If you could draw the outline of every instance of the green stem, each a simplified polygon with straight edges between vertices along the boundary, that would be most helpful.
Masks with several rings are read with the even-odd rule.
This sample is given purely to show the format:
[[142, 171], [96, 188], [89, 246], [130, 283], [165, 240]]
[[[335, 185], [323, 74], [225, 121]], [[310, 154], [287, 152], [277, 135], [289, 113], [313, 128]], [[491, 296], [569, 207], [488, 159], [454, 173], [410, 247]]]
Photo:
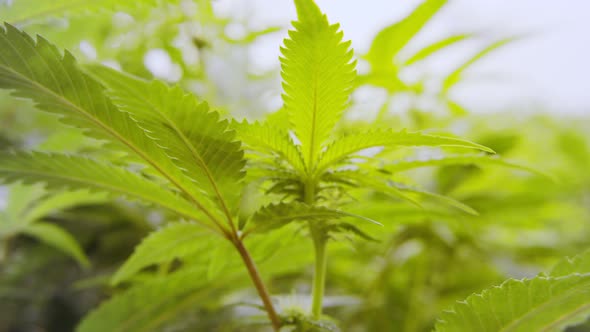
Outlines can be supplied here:
[[327, 258], [326, 251], [327, 239], [322, 229], [310, 224], [310, 228], [313, 240], [315, 252], [315, 265], [312, 295], [312, 317], [315, 319], [320, 319], [322, 314], [324, 292], [325, 292], [326, 269], [327, 265]]
[[[320, 319], [322, 314], [324, 291], [325, 293], [325, 286], [327, 262], [326, 248], [327, 242], [327, 238], [321, 223], [309, 221], [309, 227], [313, 242], [315, 254], [315, 264], [312, 291], [312, 305], [311, 314], [314, 319]], [[314, 205], [315, 201], [315, 181], [312, 178], [305, 183], [304, 192], [304, 202], [309, 205]]]

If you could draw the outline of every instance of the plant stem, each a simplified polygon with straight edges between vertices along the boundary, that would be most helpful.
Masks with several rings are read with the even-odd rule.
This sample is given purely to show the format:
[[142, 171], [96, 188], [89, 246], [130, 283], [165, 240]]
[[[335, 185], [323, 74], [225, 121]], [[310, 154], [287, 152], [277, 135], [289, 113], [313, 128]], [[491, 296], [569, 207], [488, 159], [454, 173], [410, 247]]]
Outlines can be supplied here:
[[254, 284], [263, 303], [264, 307], [271, 322], [273, 327], [274, 331], [279, 331], [281, 324], [280, 320], [275, 310], [273, 305], [269, 294], [262, 280], [254, 262], [248, 251], [243, 244], [241, 239], [236, 238], [233, 242], [239, 253], [243, 261], [247, 268], [249, 274]]
[[[327, 263], [326, 247], [327, 243], [327, 238], [325, 232], [322, 227], [321, 223], [309, 221], [309, 227], [313, 242], [315, 254], [315, 262], [312, 291], [312, 305], [311, 314], [314, 319], [320, 319], [322, 314], [324, 292], [325, 288], [325, 284]], [[315, 181], [309, 180], [305, 183], [304, 194], [304, 202], [309, 205], [314, 205], [315, 201]]]
[[312, 235], [315, 252], [315, 266], [312, 293], [312, 317], [315, 319], [320, 319], [322, 314], [324, 292], [325, 288], [326, 271], [327, 263], [326, 247], [327, 243], [327, 239], [322, 229], [310, 223], [310, 230]]

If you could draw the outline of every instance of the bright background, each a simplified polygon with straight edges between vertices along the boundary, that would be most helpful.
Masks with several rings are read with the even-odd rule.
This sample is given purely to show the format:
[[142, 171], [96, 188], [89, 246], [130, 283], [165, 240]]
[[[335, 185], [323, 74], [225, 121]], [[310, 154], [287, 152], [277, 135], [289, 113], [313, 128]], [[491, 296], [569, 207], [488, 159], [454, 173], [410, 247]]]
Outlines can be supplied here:
[[[536, 111], [549, 110], [553, 112], [583, 114], [590, 111], [590, 94], [588, 90], [590, 47], [590, 18], [590, 1], [582, 0], [556, 1], [552, 0], [452, 0], [416, 38], [414, 45], [419, 46], [451, 33], [472, 32], [495, 37], [522, 36], [523, 39], [494, 52], [492, 56], [484, 59], [469, 71], [469, 84], [463, 84], [456, 89], [457, 99], [474, 111], [496, 111], [512, 108], [516, 111]], [[367, 50], [373, 37], [379, 30], [403, 17], [421, 1], [414, 0], [404, 1], [375, 0], [355, 1], [317, 0], [320, 6], [332, 22], [340, 22], [347, 38], [352, 40], [355, 51], [363, 53]], [[283, 25], [296, 17], [292, 1], [260, 0], [245, 1], [235, 0], [216, 0], [213, 5], [220, 14], [246, 19], [253, 26]], [[459, 59], [475, 52], [480, 44], [466, 42], [451, 48], [445, 57], [438, 57], [426, 67], [431, 72], [443, 72]], [[278, 65], [278, 46], [285, 33], [276, 33], [260, 39], [254, 51], [254, 57], [267, 66], [273, 64]]]

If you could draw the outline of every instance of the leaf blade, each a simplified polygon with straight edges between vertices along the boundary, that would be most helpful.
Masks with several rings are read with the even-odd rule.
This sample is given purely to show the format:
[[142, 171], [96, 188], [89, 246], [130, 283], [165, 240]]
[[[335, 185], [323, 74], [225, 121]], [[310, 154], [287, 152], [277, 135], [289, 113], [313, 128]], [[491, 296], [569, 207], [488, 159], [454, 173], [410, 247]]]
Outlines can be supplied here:
[[352, 59], [353, 55], [349, 42], [342, 42], [343, 32], [338, 32], [339, 26], [330, 24], [314, 2], [310, 0], [295, 0], [298, 16], [298, 21], [293, 23], [295, 30], [289, 31], [289, 38], [284, 40], [284, 45], [281, 49], [281, 71], [284, 91], [283, 96], [284, 107], [293, 126], [295, 134], [300, 141], [304, 161], [308, 169], [313, 168], [322, 146], [347, 105], [349, 96], [355, 76], [355, 63]]

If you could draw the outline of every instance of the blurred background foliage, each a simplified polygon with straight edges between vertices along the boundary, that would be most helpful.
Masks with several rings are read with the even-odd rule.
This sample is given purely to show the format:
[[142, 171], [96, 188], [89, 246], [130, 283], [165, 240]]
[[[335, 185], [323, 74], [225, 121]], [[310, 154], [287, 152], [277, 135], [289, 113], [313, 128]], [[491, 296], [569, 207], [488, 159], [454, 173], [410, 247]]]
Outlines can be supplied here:
[[[368, 53], [356, 55], [362, 65], [347, 120], [340, 124], [340, 131], [362, 128], [404, 128], [459, 135], [492, 148], [505, 159], [530, 167], [533, 171], [494, 164], [475, 164], [466, 158], [441, 163], [437, 149], [413, 148], [386, 154], [368, 150], [364, 167], [451, 197], [474, 208], [480, 215], [470, 215], [440, 203], [418, 210], [410, 204], [358, 188], [362, 200], [354, 202], [355, 211], [383, 223], [383, 227], [360, 225], [375, 241], [343, 238], [331, 245], [326, 305], [328, 313], [340, 318], [347, 331], [429, 331], [440, 312], [471, 293], [496, 284], [509, 277], [530, 277], [552, 265], [560, 257], [575, 254], [590, 246], [590, 122], [586, 115], [558, 116], [554, 113], [523, 114], [516, 108], [490, 114], [466, 108], [450, 94], [455, 86], [463, 84], [462, 75], [484, 57], [493, 57], [495, 49], [519, 42], [514, 36], [483, 41], [486, 46], [453, 67], [442, 77], [407, 78], [406, 68], [420, 68], [423, 59], [445, 56], [443, 51], [471, 38], [484, 38], [468, 31], [425, 45], [412, 55], [402, 51], [446, 4], [444, 0], [424, 0], [411, 14], [376, 33]], [[237, 255], [214, 238], [203, 242], [203, 250], [179, 262], [145, 271], [139, 278], [113, 288], [108, 279], [145, 235], [171, 221], [166, 214], [122, 200], [113, 201], [90, 195], [68, 195], [51, 201], [41, 188], [1, 187], [0, 240], [3, 246], [0, 279], [0, 331], [72, 331], [82, 318], [115, 292], [129, 292], [130, 311], [145, 303], [172, 300], [182, 303], [172, 312], [159, 313], [155, 305], [144, 312], [167, 320], [157, 331], [255, 331], [264, 319], [249, 300], [254, 297], [246, 276], [239, 268]], [[41, 36], [72, 52], [81, 63], [100, 62], [145, 78], [159, 78], [184, 87], [219, 110], [239, 118], [260, 119], [267, 116], [280, 124], [279, 67], [261, 70], [250, 52], [260, 38], [286, 33], [285, 26], [266, 26], [240, 18], [219, 16], [210, 0], [128, 1], [16, 0], [0, 2], [0, 20]], [[291, 227], [252, 238], [249, 243], [264, 275], [284, 311], [310, 301], [294, 294], [308, 293], [312, 259], [310, 245]], [[0, 149], [35, 148], [47, 151], [83, 151], [89, 154], [104, 154], [101, 145], [62, 125], [51, 116], [33, 110], [33, 104], [18, 100], [0, 93]], [[29, 230], [42, 222], [80, 243], [66, 248]], [[169, 283], [169, 293], [148, 295], [151, 284]], [[245, 195], [244, 204], [261, 205], [252, 188]], [[421, 168], [404, 169], [407, 162], [423, 163]], [[237, 326], [248, 316], [250, 326]], [[133, 302], [137, 293], [142, 293], [141, 303]]]

